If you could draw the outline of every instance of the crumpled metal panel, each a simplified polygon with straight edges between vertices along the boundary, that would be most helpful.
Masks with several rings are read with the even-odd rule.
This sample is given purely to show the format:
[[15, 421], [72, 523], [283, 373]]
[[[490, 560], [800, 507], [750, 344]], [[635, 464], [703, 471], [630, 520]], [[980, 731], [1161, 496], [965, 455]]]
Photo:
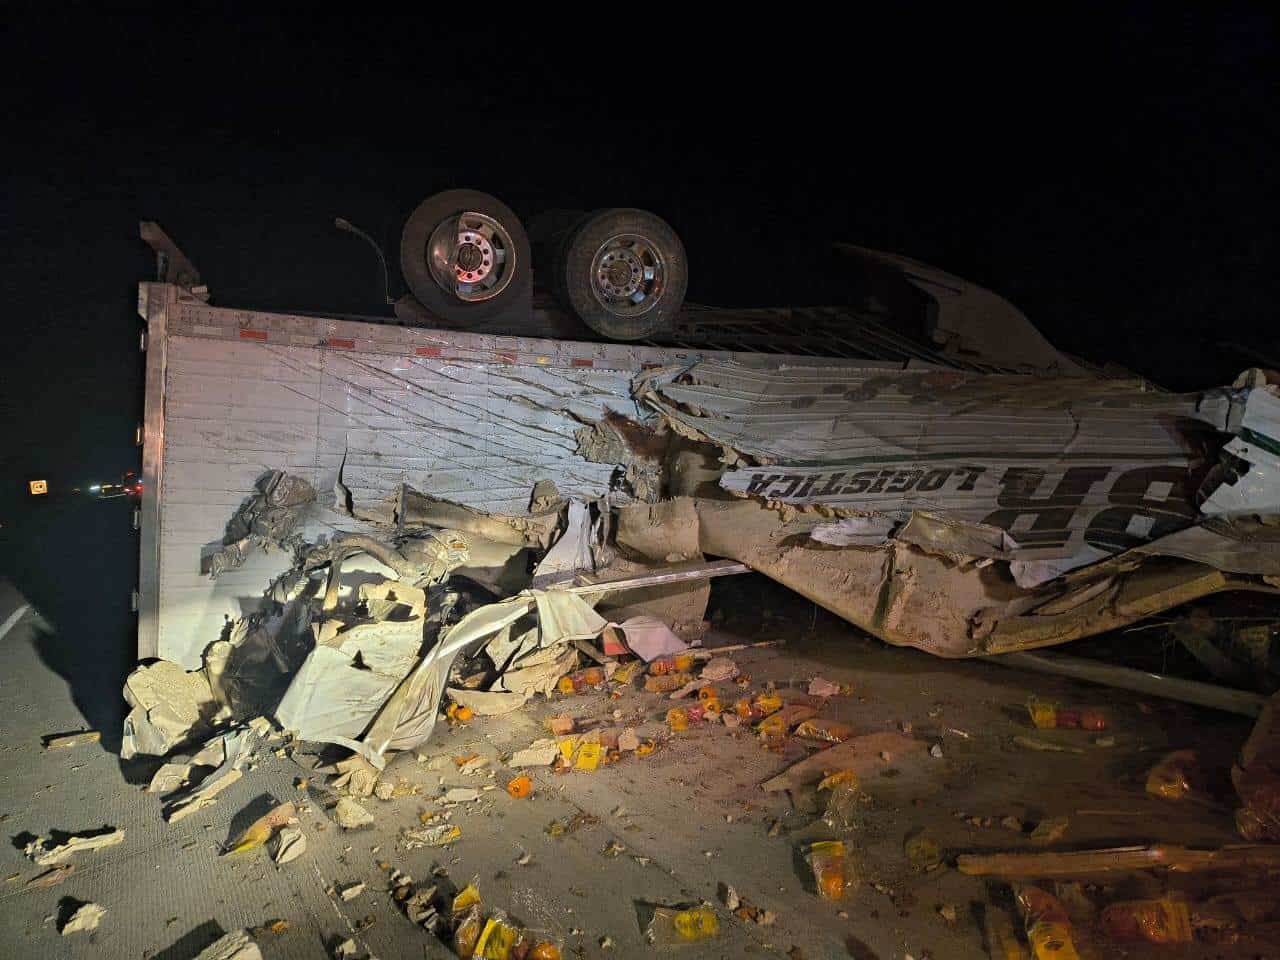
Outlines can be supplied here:
[[636, 385], [639, 399], [682, 428], [762, 465], [739, 465], [725, 472], [720, 484], [730, 491], [793, 504], [818, 503], [904, 519], [913, 511], [929, 511], [1006, 530], [1017, 544], [1013, 557], [1069, 557], [1086, 545], [1114, 553], [1190, 524], [1196, 518], [1191, 481], [1216, 431], [1225, 427], [1231, 403], [1225, 390], [1191, 395], [1165, 394], [1140, 381], [1045, 380], [1019, 376], [800, 367], [753, 371], [729, 363], [707, 361], [682, 370], [655, 371]]
[[[588, 462], [576, 453], [575, 430], [612, 410], [635, 415], [629, 384], [642, 368], [683, 361], [682, 352], [618, 344], [590, 344], [393, 327], [376, 324], [219, 308], [188, 300], [172, 285], [147, 285], [149, 327], [155, 334], [149, 348], [146, 496], [158, 498], [155, 513], [144, 516], [144, 532], [156, 541], [142, 556], [146, 636], [140, 625], [140, 651], [197, 668], [202, 650], [219, 636], [226, 622], [258, 607], [264, 586], [288, 566], [289, 558], [279, 551], [256, 553], [214, 582], [199, 572], [202, 547], [221, 540], [230, 518], [264, 472], [281, 469], [310, 481], [324, 507], [339, 476], [358, 504], [376, 504], [403, 483], [483, 510], [524, 514], [536, 480], [553, 479], [562, 495], [590, 499], [606, 493], [615, 465]], [[310, 539], [361, 526], [335, 509], [312, 521], [303, 534]]]

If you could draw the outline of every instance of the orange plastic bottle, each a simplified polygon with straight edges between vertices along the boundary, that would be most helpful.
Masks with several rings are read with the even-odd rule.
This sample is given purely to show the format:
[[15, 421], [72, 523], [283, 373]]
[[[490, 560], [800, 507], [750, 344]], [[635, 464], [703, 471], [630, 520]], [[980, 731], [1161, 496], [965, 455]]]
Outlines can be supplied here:
[[1158, 899], [1126, 901], [1112, 904], [1103, 910], [1100, 919], [1100, 926], [1111, 939], [1125, 941], [1143, 940], [1154, 943], [1179, 943], [1192, 941], [1189, 910], [1186, 902], [1178, 897], [1167, 895]]
[[814, 874], [819, 896], [824, 899], [841, 899], [844, 895], [846, 884], [846, 861], [843, 841], [824, 841], [810, 845], [808, 860]]

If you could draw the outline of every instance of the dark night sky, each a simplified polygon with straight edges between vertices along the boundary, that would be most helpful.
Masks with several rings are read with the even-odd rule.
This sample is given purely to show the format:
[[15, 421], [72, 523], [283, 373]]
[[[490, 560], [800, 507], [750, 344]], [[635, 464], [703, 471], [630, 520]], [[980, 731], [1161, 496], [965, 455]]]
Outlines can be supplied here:
[[[5, 55], [4, 309], [10, 344], [4, 373], [0, 567], [67, 626], [127, 633], [127, 595], [135, 580], [136, 546], [122, 502], [32, 504], [24, 489], [30, 475], [68, 485], [138, 467], [132, 432], [142, 409], [134, 286], [152, 264], [135, 231], [138, 218], [159, 219], [200, 268], [218, 304], [373, 313], [380, 308], [370, 253], [329, 224], [340, 213], [394, 246], [402, 220], [422, 196], [455, 185], [494, 192], [525, 217], [547, 207], [641, 206], [657, 211], [679, 230], [691, 255], [690, 299], [739, 306], [832, 301], [844, 290], [827, 250], [835, 238], [909, 254], [1006, 294], [1060, 347], [1100, 360], [1115, 360], [1172, 387], [1193, 388], [1226, 381], [1250, 361], [1212, 346], [1227, 339], [1276, 356], [1276, 19], [1261, 6], [1217, 11], [1150, 3], [1068, 17], [987, 12], [962, 18], [921, 5], [896, 18], [867, 16], [783, 26], [737, 9], [733, 26], [702, 32], [653, 8], [627, 8], [621, 21], [583, 21], [591, 36], [547, 44], [492, 10], [492, 31], [460, 34], [443, 17], [421, 22], [295, 16], [283, 22], [191, 18], [175, 6], [101, 19], [10, 13]], [[104, 601], [71, 604], [61, 559], [81, 549]]]

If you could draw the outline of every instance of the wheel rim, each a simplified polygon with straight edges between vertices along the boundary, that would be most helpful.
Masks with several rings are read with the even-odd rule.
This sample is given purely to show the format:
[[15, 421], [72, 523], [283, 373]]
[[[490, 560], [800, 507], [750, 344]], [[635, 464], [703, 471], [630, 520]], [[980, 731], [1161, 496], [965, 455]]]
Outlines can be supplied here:
[[638, 235], [619, 235], [606, 241], [596, 251], [590, 269], [591, 290], [595, 299], [609, 312], [620, 317], [632, 317], [646, 313], [657, 305], [666, 288], [666, 263], [658, 248], [646, 238]]
[[480, 302], [497, 296], [509, 285], [516, 269], [515, 248], [510, 234], [499, 221], [487, 215], [474, 212], [463, 212], [456, 217], [444, 220], [435, 228], [427, 244], [426, 261], [433, 279], [444, 290], [464, 302]]

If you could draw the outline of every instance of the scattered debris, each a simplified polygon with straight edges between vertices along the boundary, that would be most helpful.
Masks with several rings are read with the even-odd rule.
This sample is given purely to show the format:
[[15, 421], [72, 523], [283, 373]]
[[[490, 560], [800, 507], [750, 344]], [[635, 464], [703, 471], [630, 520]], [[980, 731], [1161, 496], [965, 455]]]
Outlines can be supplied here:
[[345, 902], [349, 902], [359, 896], [364, 892], [366, 885], [364, 881], [359, 881], [343, 885], [337, 886], [337, 891], [341, 899]]
[[373, 958], [361, 948], [353, 938], [347, 938], [338, 944], [334, 950], [334, 960], [373, 960]]
[[513, 767], [550, 766], [560, 754], [559, 743], [554, 739], [548, 738], [536, 741], [528, 747], [515, 752], [510, 759], [509, 765]]
[[[252, 940], [249, 931], [243, 929], [225, 934], [198, 954], [195, 960], [263, 960], [260, 948]], [[276, 921], [277, 924], [283, 925], [281, 929], [288, 928], [284, 921]], [[273, 934], [279, 932], [272, 924], [270, 930]]]
[[1083, 748], [1055, 743], [1021, 735], [1016, 735], [1011, 739], [1015, 745], [1038, 752], [1046, 752], [1084, 754], [1085, 750]]
[[928, 753], [924, 743], [897, 733], [885, 732], [854, 737], [792, 765], [787, 771], [764, 782], [760, 788], [767, 792], [794, 790], [819, 780], [824, 776], [842, 770], [850, 770], [866, 788], [884, 769], [888, 763], [895, 762], [904, 776]]
[[420, 827], [412, 827], [403, 829], [400, 834], [400, 842], [405, 849], [444, 846], [455, 841], [461, 837], [462, 831], [460, 827], [454, 824], [443, 823]]
[[1193, 940], [1191, 920], [1187, 902], [1178, 895], [1167, 895], [1154, 899], [1124, 901], [1108, 905], [1101, 913], [1098, 926], [1110, 939], [1118, 941], [1146, 941], [1156, 943], [1185, 943]]
[[599, 822], [598, 818], [579, 810], [579, 812], [564, 820], [556, 820], [551, 822], [545, 830], [551, 837], [561, 837], [572, 833], [583, 827], [595, 825]]
[[80, 905], [60, 928], [61, 935], [66, 936], [71, 934], [96, 930], [101, 920], [108, 911], [97, 903], [88, 902]]
[[374, 823], [374, 817], [356, 801], [346, 797], [341, 797], [334, 808], [335, 817], [340, 827], [345, 830], [355, 830]]
[[63, 882], [75, 869], [74, 865], [66, 864], [49, 869], [27, 881], [26, 887], [46, 888], [55, 886]]
[[229, 853], [238, 853], [263, 847], [282, 829], [298, 822], [296, 806], [293, 802], [286, 802], [276, 806], [253, 822], [229, 847]]
[[904, 843], [904, 852], [913, 870], [921, 873], [931, 871], [938, 868], [942, 862], [942, 853], [939, 844], [927, 831], [919, 830], [909, 835]]
[[846, 891], [857, 886], [856, 877], [850, 874], [847, 863], [844, 843], [840, 841], [823, 841], [810, 845], [806, 858], [813, 872], [818, 894], [821, 898], [830, 900], [841, 899]]
[[1023, 914], [1026, 935], [1034, 956], [1039, 960], [1050, 957], [1068, 960], [1077, 956], [1074, 944], [1072, 927], [1067, 913], [1059, 901], [1049, 893], [1037, 887], [1027, 885], [1016, 889], [1016, 901]]
[[447, 804], [455, 804], [472, 802], [479, 798], [480, 793], [477, 789], [468, 787], [451, 787], [446, 790], [441, 798], [441, 802]]
[[101, 742], [101, 732], [94, 730], [58, 735], [46, 738], [43, 748], [47, 751], [63, 749], [70, 749], [87, 744]]
[[807, 693], [812, 696], [827, 697], [831, 697], [840, 693], [840, 685], [825, 679], [820, 676], [815, 676], [810, 682], [807, 689]]
[[1149, 772], [1146, 781], [1146, 793], [1169, 800], [1179, 800], [1200, 795], [1203, 776], [1200, 772], [1196, 752], [1192, 750], [1179, 750], [1166, 755]]
[[189, 785], [193, 774], [194, 765], [189, 763], [165, 763], [155, 773], [146, 789], [147, 793], [162, 794], [172, 793]]
[[1280, 694], [1273, 694], [1263, 709], [1253, 730], [1240, 751], [1239, 760], [1232, 768], [1231, 779], [1242, 804], [1235, 813], [1235, 822], [1240, 835], [1250, 841], [1280, 842]]
[[307, 844], [306, 836], [300, 828], [285, 826], [275, 835], [273, 859], [277, 865], [283, 865], [296, 859], [305, 852]]
[[1038, 845], [1048, 845], [1056, 842], [1064, 836], [1068, 828], [1069, 822], [1067, 817], [1054, 817], [1044, 819], [1037, 823], [1029, 838], [1032, 843]]
[[47, 845], [48, 841], [38, 839], [26, 845], [25, 854], [39, 866], [50, 866], [61, 863], [80, 853], [103, 849], [122, 843], [125, 837], [125, 829], [108, 829], [103, 833], [70, 836], [62, 843], [51, 847]]
[[720, 932], [719, 916], [709, 906], [701, 905], [684, 909], [657, 907], [646, 931], [646, 938], [650, 944], [659, 947], [674, 946], [716, 938]]

